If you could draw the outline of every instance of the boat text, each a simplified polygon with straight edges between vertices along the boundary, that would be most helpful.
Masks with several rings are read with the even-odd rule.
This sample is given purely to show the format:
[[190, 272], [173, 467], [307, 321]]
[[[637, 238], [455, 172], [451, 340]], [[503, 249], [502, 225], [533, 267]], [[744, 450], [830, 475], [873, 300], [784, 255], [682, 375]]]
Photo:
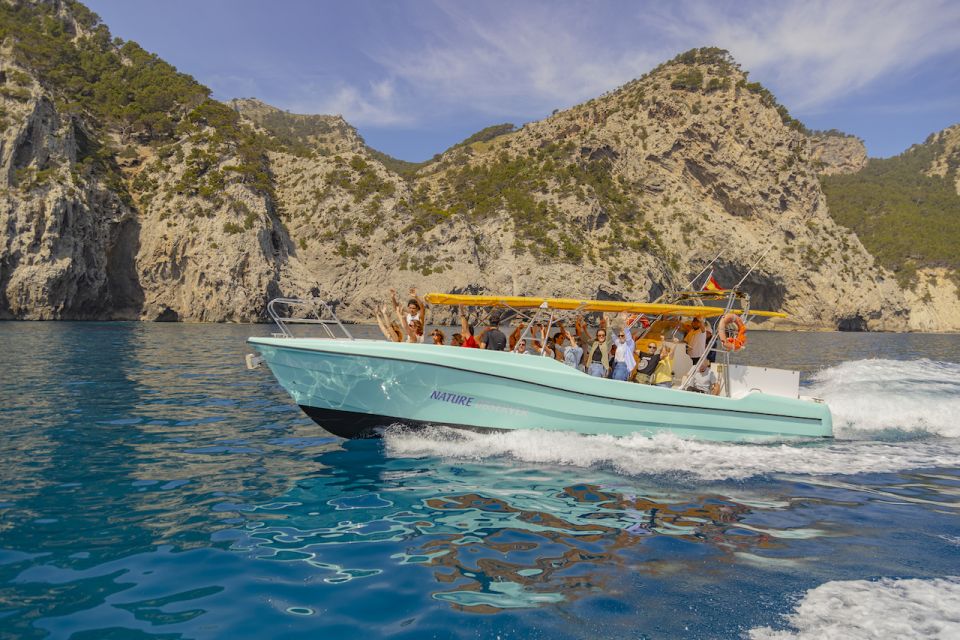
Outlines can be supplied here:
[[456, 394], [434, 390], [430, 397], [433, 400], [437, 400], [463, 406], [470, 407], [474, 401], [474, 397]]

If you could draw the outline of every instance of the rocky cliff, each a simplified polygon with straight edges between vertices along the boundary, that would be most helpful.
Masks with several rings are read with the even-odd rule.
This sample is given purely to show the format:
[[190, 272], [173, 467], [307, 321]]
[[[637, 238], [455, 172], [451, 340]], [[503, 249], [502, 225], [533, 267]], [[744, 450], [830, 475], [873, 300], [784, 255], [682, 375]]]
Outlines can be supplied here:
[[925, 173], [931, 176], [937, 176], [952, 182], [959, 196], [960, 194], [960, 123], [947, 128], [931, 136], [926, 143], [933, 146], [938, 150]]
[[812, 132], [810, 136], [810, 156], [822, 175], [832, 175], [858, 172], [866, 166], [868, 160], [866, 148], [862, 140], [854, 136], [837, 131]]
[[[0, 135], [0, 229], [0, 318], [131, 318], [191, 321], [245, 321], [262, 319], [266, 300], [277, 295], [322, 295], [337, 302], [344, 318], [364, 321], [389, 287], [447, 291], [647, 299], [684, 283], [722, 249], [715, 276], [724, 285], [734, 284], [762, 254], [764, 259], [744, 284], [757, 306], [788, 311], [793, 326], [857, 329], [956, 330], [959, 315], [943, 312], [951, 296], [949, 274], [925, 274], [924, 290], [906, 288], [866, 250], [856, 235], [830, 216], [817, 172], [826, 165], [853, 168], [853, 145], [812, 139], [763, 86], [751, 82], [727, 53], [716, 49], [692, 50], [613, 92], [519, 129], [502, 125], [452, 148], [427, 164], [402, 163], [370, 149], [341, 117], [290, 114], [251, 99], [217, 103], [205, 88], [130, 43], [113, 43], [103, 26], [76, 1], [0, 2], [3, 131]], [[94, 51], [101, 70], [88, 76], [81, 64], [50, 67], [42, 48], [54, 46], [68, 62], [72, 51]], [[139, 109], [139, 86], [169, 91], [149, 101], [154, 110]], [[100, 100], [70, 101], [78, 82]]]
[[14, 65], [4, 64], [5, 81], [0, 92], [0, 108], [5, 126], [0, 137], [0, 229], [4, 229], [0, 249], [0, 318], [52, 319], [59, 318], [138, 318], [144, 298], [133, 263], [138, 251], [139, 220], [135, 209], [102, 178], [88, 170], [95, 145], [82, 123], [61, 115], [47, 95], [28, 73]]

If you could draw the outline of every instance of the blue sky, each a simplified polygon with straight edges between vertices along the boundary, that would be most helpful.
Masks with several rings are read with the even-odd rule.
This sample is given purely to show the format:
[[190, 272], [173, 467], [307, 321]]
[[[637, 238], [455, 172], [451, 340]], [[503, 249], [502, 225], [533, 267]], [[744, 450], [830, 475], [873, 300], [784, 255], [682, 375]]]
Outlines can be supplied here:
[[752, 78], [769, 87], [789, 110], [811, 128], [842, 130], [864, 138], [871, 156], [893, 156], [935, 131], [960, 122], [960, 0], [786, 0], [766, 2], [491, 1], [375, 0], [332, 2], [317, 0], [86, 0], [118, 37], [136, 41], [211, 88], [216, 98], [253, 97], [296, 113], [340, 113], [357, 128], [371, 146], [405, 160], [424, 160], [483, 127], [503, 122], [524, 123], [596, 96], [646, 72], [680, 52], [700, 45], [728, 48]]

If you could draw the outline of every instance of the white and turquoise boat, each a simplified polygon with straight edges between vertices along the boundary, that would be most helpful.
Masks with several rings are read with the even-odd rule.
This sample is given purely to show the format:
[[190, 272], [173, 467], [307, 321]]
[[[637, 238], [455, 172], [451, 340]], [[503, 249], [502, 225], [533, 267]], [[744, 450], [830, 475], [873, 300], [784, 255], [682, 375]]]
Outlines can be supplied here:
[[[292, 304], [300, 301], [276, 300], [269, 307], [282, 332], [273, 336], [247, 340], [260, 356], [248, 356], [248, 367], [266, 363], [280, 384], [307, 415], [332, 434], [347, 438], [368, 437], [395, 423], [409, 426], [438, 425], [475, 430], [508, 430], [529, 429], [615, 435], [673, 433], [679, 436], [721, 441], [751, 441], [832, 437], [832, 423], [829, 407], [815, 399], [799, 397], [799, 374], [780, 370], [724, 364], [716, 365], [723, 388], [719, 396], [684, 391], [684, 376], [676, 375], [674, 389], [594, 378], [551, 358], [479, 349], [355, 339], [324, 304], [317, 305], [334, 320], [313, 319], [327, 328], [335, 324], [346, 337], [308, 338], [294, 338], [275, 311], [275, 303]], [[646, 304], [533, 298], [430, 295], [426, 299], [435, 304], [483, 305], [536, 310], [552, 315], [558, 310], [617, 311], [652, 314], [658, 317], [643, 338], [670, 342], [670, 319], [683, 316], [710, 318], [730, 311], [720, 307]], [[694, 364], [683, 353], [674, 362], [678, 375]]]

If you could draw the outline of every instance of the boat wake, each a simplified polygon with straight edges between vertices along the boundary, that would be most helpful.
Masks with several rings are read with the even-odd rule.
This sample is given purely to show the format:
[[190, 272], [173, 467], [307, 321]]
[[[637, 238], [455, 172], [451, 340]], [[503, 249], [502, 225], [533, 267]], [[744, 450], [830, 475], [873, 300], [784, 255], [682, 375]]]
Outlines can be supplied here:
[[815, 375], [807, 392], [826, 400], [834, 415], [836, 440], [766, 444], [722, 443], [682, 439], [671, 434], [621, 437], [532, 430], [477, 433], [440, 427], [417, 430], [391, 427], [384, 435], [387, 454], [399, 457], [437, 457], [462, 460], [509, 459], [531, 463], [603, 468], [623, 474], [691, 477], [706, 481], [737, 480], [777, 474], [822, 475], [898, 472], [912, 469], [960, 466], [960, 365], [930, 361], [859, 360], [826, 369]]
[[648, 437], [637, 435], [623, 437], [529, 430], [480, 434], [441, 427], [432, 427], [422, 430], [388, 429], [384, 436], [388, 455], [399, 457], [435, 456], [443, 458], [475, 461], [492, 458], [509, 458], [523, 462], [604, 468], [628, 475], [657, 475], [698, 478], [702, 480], [742, 480], [750, 477], [783, 473], [815, 475], [852, 474], [875, 472], [893, 472], [911, 469], [960, 465], [960, 446], [949, 442], [866, 442], [858, 441], [800, 444], [739, 444], [686, 440], [670, 434]]
[[927, 359], [908, 361], [872, 359], [851, 361], [822, 370], [815, 375], [807, 392], [826, 401], [833, 415], [835, 431], [837, 438], [866, 439], [911, 439], [928, 435], [934, 435], [951, 438], [960, 438], [960, 364], [934, 361]]
[[823, 638], [937, 638], [960, 637], [960, 618], [956, 615], [960, 607], [960, 578], [952, 577], [941, 579], [883, 579], [876, 581], [857, 580], [829, 582], [807, 592], [793, 613], [784, 617], [793, 630], [774, 630], [769, 627], [752, 629], [747, 636], [752, 640], [819, 640]]

